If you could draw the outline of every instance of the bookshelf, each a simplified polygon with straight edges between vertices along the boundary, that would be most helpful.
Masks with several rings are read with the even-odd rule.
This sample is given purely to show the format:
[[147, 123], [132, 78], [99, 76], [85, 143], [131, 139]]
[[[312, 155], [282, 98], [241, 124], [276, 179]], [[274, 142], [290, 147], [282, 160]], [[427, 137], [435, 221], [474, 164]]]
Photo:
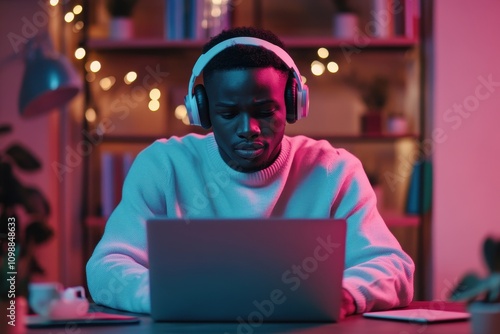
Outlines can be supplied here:
[[[306, 0], [283, 1], [241, 1], [232, 11], [232, 26], [255, 25], [274, 31], [280, 36], [295, 60], [302, 74], [306, 75], [311, 92], [311, 116], [291, 131], [290, 135], [303, 134], [316, 139], [324, 139], [338, 147], [344, 147], [360, 158], [369, 173], [395, 173], [402, 179], [396, 190], [384, 191], [384, 201], [388, 206], [381, 211], [387, 224], [397, 237], [405, 250], [417, 260], [416, 239], [421, 221], [420, 215], [406, 215], [404, 208], [405, 191], [411, 170], [406, 167], [413, 164], [421, 141], [421, 103], [419, 98], [420, 76], [420, 39], [417, 33], [396, 35], [386, 38], [363, 38], [362, 43], [357, 39], [339, 39], [331, 36], [331, 26], [318, 25], [331, 19], [332, 11], [327, 12], [320, 7], [330, 5], [330, 1], [318, 1], [318, 8], [312, 8]], [[189, 132], [205, 133], [204, 130], [186, 126], [173, 116], [173, 109], [183, 100], [192, 66], [199, 55], [206, 40], [166, 40], [161, 33], [139, 34], [133, 38], [125, 40], [111, 40], [89, 30], [84, 45], [88, 53], [86, 60], [99, 60], [104, 67], [92, 82], [87, 82], [87, 106], [96, 109], [97, 120], [85, 123], [89, 132], [96, 131], [100, 120], [113, 119], [112, 104], [123, 96], [133, 96], [133, 89], [140, 90], [141, 85], [124, 86], [117, 78], [115, 87], [106, 92], [100, 88], [98, 79], [113, 75], [117, 77], [134, 68], [140, 77], [148, 66], [158, 66], [169, 75], [157, 86], [162, 92], [160, 112], [164, 115], [158, 119], [158, 112], [150, 113], [143, 101], [131, 101], [142, 106], [131, 108], [132, 112], [142, 117], [114, 121], [115, 130], [102, 135], [102, 140], [88, 160], [88, 179], [96, 181], [89, 184], [87, 191], [85, 223], [90, 230], [89, 250], [99, 238], [106, 220], [100, 216], [100, 160], [103, 152], [138, 152], [158, 138], [183, 135]], [[395, 85], [392, 108], [409, 109], [412, 122], [404, 134], [393, 134], [383, 131], [378, 134], [362, 134], [356, 124], [359, 110], [350, 108], [360, 101], [352, 88], [346, 88], [344, 77], [352, 74], [354, 69], [371, 77], [386, 71], [398, 80]], [[317, 48], [328, 48], [332, 58], [338, 59], [341, 70], [338, 75], [313, 76], [309, 70], [311, 61], [317, 59], [316, 52]], [[290, 19], [288, 23], [281, 18], [275, 26], [268, 15], [281, 6], [285, 6], [283, 16], [293, 12], [300, 13], [301, 20]], [[341, 56], [342, 49], [358, 49], [349, 60]], [[369, 4], [367, 0], [350, 0], [358, 6]], [[323, 111], [333, 105], [340, 107], [328, 112]], [[301, 6], [307, 6], [306, 13], [301, 13]], [[148, 124], [141, 129], [139, 125], [143, 122]], [[151, 15], [153, 21], [158, 14]], [[301, 29], [309, 25], [314, 28]], [[325, 125], [331, 129], [320, 129]], [[154, 0], [157, 5], [163, 2]]]
[[[140, 49], [145, 51], [149, 50], [190, 49], [201, 50], [202, 46], [206, 43], [206, 40], [167, 40], [160, 38], [137, 38], [126, 40], [112, 40], [95, 38], [88, 41], [87, 46], [94, 51], [123, 51]], [[314, 37], [310, 38], [302, 37], [287, 37], [281, 39], [288, 48], [301, 49], [325, 47], [332, 48], [351, 47], [355, 47], [360, 43], [354, 40], [342, 39], [338, 39], [331, 37]], [[374, 38], [364, 41], [363, 48], [368, 49], [402, 49], [415, 47], [419, 42], [415, 39], [403, 37], [395, 37], [388, 39], [378, 39]]]

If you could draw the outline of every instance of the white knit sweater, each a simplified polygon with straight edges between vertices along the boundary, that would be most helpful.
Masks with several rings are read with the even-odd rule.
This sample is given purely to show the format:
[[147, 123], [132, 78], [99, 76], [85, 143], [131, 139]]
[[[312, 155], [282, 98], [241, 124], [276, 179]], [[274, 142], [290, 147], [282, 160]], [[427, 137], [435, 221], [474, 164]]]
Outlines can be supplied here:
[[135, 312], [150, 313], [148, 260], [145, 222], [149, 218], [157, 216], [200, 218], [219, 217], [234, 217], [347, 218], [346, 258], [343, 285], [354, 297], [358, 313], [407, 305], [413, 297], [413, 282], [414, 264], [388, 229], [376, 208], [376, 198], [359, 160], [343, 149], [335, 149], [327, 141], [316, 141], [303, 136], [284, 137], [280, 154], [275, 162], [266, 169], [251, 173], [241, 173], [229, 167], [221, 158], [213, 134], [204, 136], [196, 135], [158, 140], [140, 153], [135, 160], [124, 182], [122, 200], [109, 218], [102, 238], [87, 265], [87, 275], [89, 290], [95, 302], [111, 307]]

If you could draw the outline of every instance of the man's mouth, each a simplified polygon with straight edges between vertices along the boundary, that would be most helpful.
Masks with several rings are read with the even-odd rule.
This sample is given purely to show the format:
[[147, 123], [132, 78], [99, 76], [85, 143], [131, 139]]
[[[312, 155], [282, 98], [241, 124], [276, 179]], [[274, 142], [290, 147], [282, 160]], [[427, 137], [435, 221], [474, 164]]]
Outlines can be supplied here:
[[243, 143], [245, 144], [240, 144], [235, 147], [235, 153], [240, 157], [246, 159], [252, 159], [257, 157], [264, 153], [264, 145], [260, 143]]

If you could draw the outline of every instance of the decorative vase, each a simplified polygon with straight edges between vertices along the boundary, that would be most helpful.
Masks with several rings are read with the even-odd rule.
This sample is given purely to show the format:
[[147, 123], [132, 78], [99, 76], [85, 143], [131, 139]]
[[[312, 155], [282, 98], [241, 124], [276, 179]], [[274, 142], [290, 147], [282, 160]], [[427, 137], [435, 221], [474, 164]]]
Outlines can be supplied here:
[[109, 34], [109, 38], [115, 40], [125, 40], [133, 38], [134, 32], [133, 20], [129, 17], [113, 17], [110, 19]]
[[405, 117], [401, 115], [397, 115], [393, 116], [389, 116], [387, 120], [387, 133], [397, 135], [406, 134], [408, 130], [408, 123]]
[[370, 111], [361, 116], [361, 130], [362, 134], [369, 135], [378, 135], [382, 133], [382, 117], [381, 112], [377, 111]]
[[355, 38], [359, 20], [358, 17], [355, 13], [345, 12], [341, 12], [334, 15], [333, 20], [333, 33], [334, 37], [341, 39], [353, 39]]
[[19, 296], [13, 299], [5, 300], [0, 301], [0, 333], [4, 334], [21, 334], [26, 333], [26, 318], [28, 310], [28, 305], [25, 297]]
[[471, 315], [471, 325], [473, 334], [495, 334], [500, 333], [500, 303], [494, 303], [474, 302], [468, 305], [468, 310]]

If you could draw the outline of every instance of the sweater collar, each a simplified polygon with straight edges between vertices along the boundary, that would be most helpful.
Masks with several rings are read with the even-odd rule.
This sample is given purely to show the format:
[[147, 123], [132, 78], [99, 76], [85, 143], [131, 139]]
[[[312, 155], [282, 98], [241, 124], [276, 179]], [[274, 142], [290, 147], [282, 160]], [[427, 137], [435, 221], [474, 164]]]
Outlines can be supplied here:
[[281, 174], [282, 170], [286, 165], [290, 155], [291, 145], [288, 137], [284, 135], [281, 145], [281, 150], [276, 160], [271, 165], [264, 169], [259, 171], [248, 173], [240, 172], [233, 169], [226, 164], [222, 158], [219, 151], [218, 146], [215, 140], [213, 133], [211, 133], [206, 136], [206, 145], [209, 164], [214, 170], [218, 172], [222, 171], [233, 179], [242, 183], [242, 184], [256, 186], [265, 185], [273, 181], [273, 179]]

